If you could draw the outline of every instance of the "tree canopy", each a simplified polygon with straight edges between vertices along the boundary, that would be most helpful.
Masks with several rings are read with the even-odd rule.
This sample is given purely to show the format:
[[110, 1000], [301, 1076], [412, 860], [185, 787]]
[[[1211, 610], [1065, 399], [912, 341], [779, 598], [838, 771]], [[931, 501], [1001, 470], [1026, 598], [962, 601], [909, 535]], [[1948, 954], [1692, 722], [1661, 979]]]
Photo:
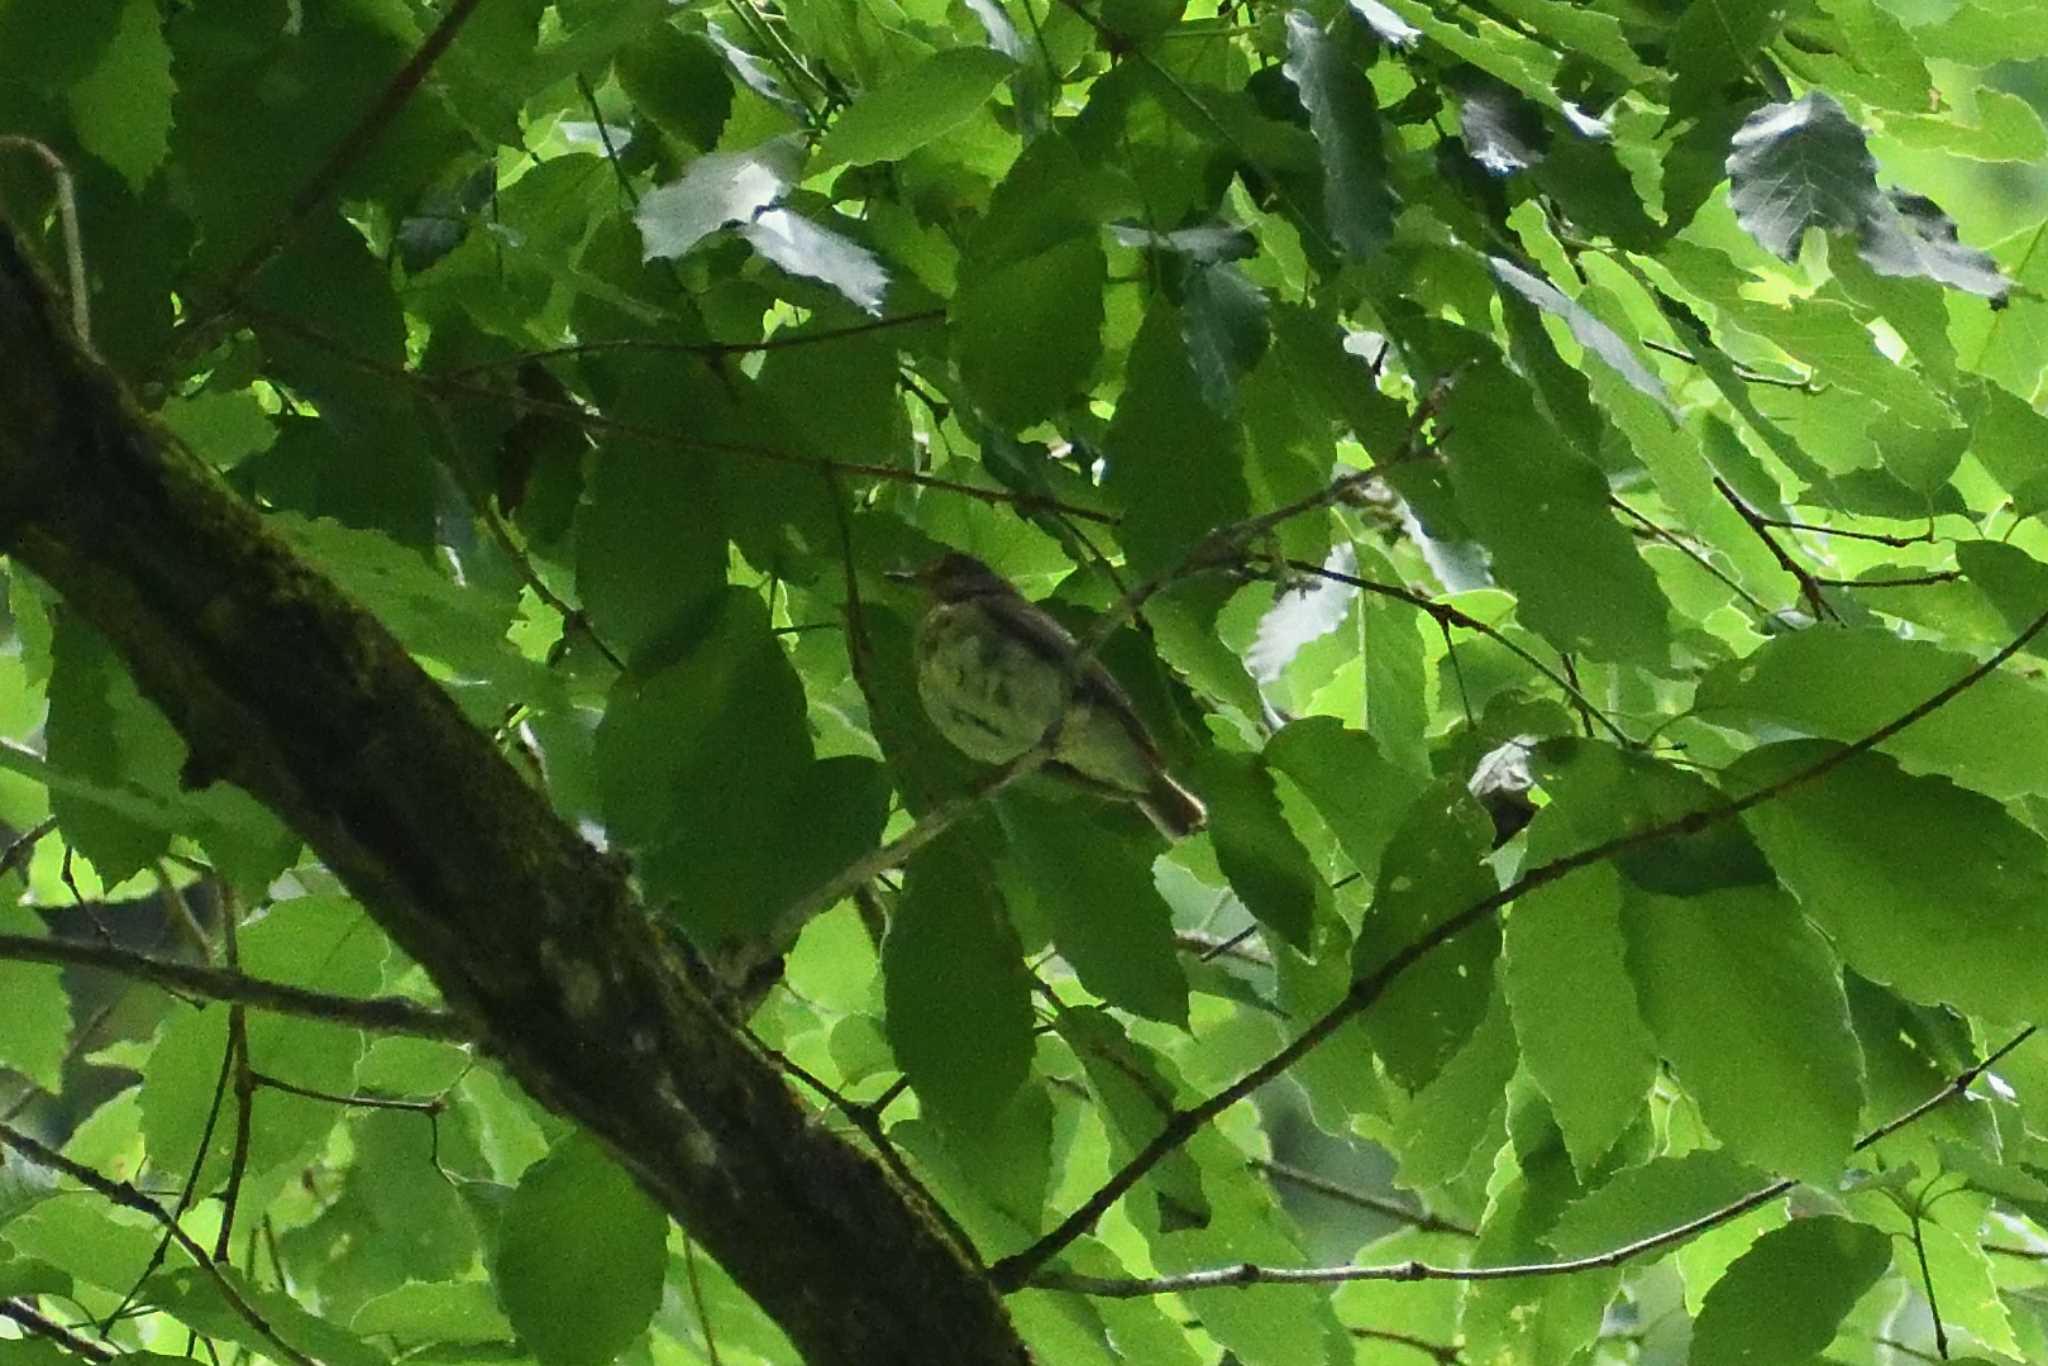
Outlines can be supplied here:
[[[2037, 0], [966, 0], [0, 0], [0, 1319], [0, 1362], [186, 1357], [308, 1363], [945, 1363], [1551, 1366], [2048, 1360], [2048, 679], [2048, 15]], [[890, 576], [952, 549], [978, 556], [1058, 619], [1118, 680], [1208, 827], [1170, 843], [1136, 810], [1046, 772], [1047, 743], [994, 767], [951, 748], [920, 709], [911, 645], [922, 603]]]

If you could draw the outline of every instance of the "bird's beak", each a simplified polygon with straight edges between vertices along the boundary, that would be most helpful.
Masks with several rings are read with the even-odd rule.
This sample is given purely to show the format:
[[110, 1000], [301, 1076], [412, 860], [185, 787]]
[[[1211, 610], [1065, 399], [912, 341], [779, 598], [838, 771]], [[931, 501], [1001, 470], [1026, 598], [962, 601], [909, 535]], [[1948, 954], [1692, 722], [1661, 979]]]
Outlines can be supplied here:
[[894, 569], [883, 571], [883, 577], [894, 582], [909, 584], [917, 584], [920, 580], [920, 574], [917, 570], [909, 569]]

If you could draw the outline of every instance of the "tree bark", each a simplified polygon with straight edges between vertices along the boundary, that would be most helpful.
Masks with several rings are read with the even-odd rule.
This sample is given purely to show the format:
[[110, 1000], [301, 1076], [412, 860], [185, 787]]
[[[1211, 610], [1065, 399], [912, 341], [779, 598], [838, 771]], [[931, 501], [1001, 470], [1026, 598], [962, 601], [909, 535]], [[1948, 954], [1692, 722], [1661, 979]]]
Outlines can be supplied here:
[[451, 1005], [477, 1021], [493, 1056], [541, 1102], [588, 1128], [732, 1275], [816, 1366], [1026, 1362], [1029, 1358], [983, 1270], [878, 1163], [812, 1121], [772, 1062], [701, 986], [630, 891], [624, 867], [577, 836], [376, 621], [300, 560], [208, 469], [164, 439], [70, 333], [43, 277], [6, 224], [0, 226], [0, 549], [41, 576], [117, 647], [142, 690], [172, 721], [190, 748], [186, 782], [232, 781], [271, 807], [329, 864], [397, 943], [427, 969]]

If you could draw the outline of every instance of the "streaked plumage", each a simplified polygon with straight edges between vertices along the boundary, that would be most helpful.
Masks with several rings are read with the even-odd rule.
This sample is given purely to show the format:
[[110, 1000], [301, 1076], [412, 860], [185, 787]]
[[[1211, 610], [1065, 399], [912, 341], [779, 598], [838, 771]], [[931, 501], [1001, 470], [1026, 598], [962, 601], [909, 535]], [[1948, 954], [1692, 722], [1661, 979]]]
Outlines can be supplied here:
[[1207, 817], [1201, 802], [1173, 779], [1124, 690], [1098, 660], [1088, 660], [1070, 687], [1067, 666], [1078, 646], [1069, 632], [979, 560], [954, 552], [902, 577], [918, 582], [935, 599], [916, 633], [916, 671], [921, 700], [940, 734], [971, 757], [992, 764], [1008, 763], [1036, 744], [1059, 721], [1052, 762], [1054, 772], [1106, 795], [1135, 803], [1171, 838], [1199, 829]]

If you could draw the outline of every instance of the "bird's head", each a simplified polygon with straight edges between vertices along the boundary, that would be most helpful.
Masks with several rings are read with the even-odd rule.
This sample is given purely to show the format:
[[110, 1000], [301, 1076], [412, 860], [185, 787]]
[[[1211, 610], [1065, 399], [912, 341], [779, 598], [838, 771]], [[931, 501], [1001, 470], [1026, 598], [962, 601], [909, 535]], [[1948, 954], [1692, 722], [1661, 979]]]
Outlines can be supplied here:
[[949, 602], [993, 594], [1003, 595], [1015, 592], [1004, 579], [979, 559], [960, 552], [951, 552], [936, 558], [913, 570], [889, 571], [885, 576], [893, 580], [916, 584], [936, 601]]

